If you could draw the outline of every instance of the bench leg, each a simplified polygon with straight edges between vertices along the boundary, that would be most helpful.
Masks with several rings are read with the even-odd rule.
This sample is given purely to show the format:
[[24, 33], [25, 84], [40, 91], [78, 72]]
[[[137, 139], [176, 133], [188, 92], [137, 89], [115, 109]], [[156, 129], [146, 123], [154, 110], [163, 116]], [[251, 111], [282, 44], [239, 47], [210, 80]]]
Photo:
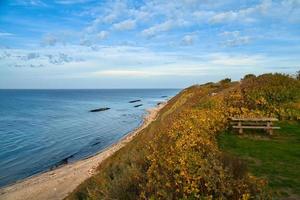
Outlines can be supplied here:
[[[239, 134], [243, 134], [243, 129], [241, 129], [243, 128], [239, 128]], [[239, 124], [237, 125], [241, 127], [242, 125], [241, 121], [240, 121], [237, 123]]]
[[268, 131], [269, 135], [273, 135], [273, 129], [271, 128], [272, 122], [267, 122], [267, 133]]
[[271, 129], [269, 129], [269, 135], [273, 135], [273, 130]]
[[243, 134], [243, 129], [241, 127], [239, 130], [239, 134]]

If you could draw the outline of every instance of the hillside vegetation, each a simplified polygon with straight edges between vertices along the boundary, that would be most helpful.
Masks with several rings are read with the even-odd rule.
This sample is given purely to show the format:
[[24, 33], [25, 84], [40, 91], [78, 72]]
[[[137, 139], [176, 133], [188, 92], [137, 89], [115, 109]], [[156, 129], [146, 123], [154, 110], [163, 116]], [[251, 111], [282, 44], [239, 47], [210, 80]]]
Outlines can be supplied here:
[[238, 158], [222, 151], [219, 147], [217, 137], [230, 127], [228, 118], [241, 116], [248, 117], [273, 116], [283, 120], [300, 120], [300, 81], [287, 75], [277, 74], [265, 74], [260, 76], [248, 75], [239, 82], [231, 82], [229, 78], [219, 82], [193, 86], [182, 91], [176, 96], [161, 110], [157, 120], [153, 122], [137, 136], [134, 140], [108, 159], [101, 163], [96, 174], [79, 186], [67, 199], [234, 199], [272, 199], [267, 180], [256, 176], [249, 172], [244, 162]]

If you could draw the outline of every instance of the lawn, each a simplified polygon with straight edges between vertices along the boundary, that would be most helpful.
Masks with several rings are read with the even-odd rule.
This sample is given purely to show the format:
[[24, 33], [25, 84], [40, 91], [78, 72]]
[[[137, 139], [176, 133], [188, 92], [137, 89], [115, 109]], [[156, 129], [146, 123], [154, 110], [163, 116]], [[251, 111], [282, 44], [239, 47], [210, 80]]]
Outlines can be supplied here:
[[273, 192], [275, 197], [285, 197], [290, 196], [300, 200], [300, 122], [291, 122], [285, 121], [276, 124], [282, 128], [276, 131], [273, 136], [268, 136], [264, 131], [246, 131], [243, 136], [239, 136], [235, 133], [231, 131], [227, 131], [225, 134], [221, 134], [218, 138], [220, 148], [224, 151], [239, 157], [246, 162], [248, 169], [253, 175], [267, 179], [270, 187]]

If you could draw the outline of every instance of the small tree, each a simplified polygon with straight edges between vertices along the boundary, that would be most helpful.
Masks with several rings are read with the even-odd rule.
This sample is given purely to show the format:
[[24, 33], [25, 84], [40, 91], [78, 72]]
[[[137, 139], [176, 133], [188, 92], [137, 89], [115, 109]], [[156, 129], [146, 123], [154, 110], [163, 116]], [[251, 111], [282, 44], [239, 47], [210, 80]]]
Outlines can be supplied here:
[[299, 80], [300, 80], [300, 70], [296, 72], [296, 79]]
[[246, 74], [242, 80], [244, 80], [252, 78], [256, 78], [257, 77], [253, 74], [247, 74], [247, 76]]
[[230, 83], [231, 81], [231, 79], [230, 78], [226, 78], [222, 80], [219, 82], [222, 84]]

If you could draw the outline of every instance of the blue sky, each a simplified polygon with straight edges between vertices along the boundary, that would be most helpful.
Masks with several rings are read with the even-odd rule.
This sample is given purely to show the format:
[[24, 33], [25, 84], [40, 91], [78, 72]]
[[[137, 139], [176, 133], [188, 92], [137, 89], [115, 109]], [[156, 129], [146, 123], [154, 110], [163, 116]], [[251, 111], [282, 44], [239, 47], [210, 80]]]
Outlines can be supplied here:
[[51, 0], [0, 0], [0, 88], [182, 88], [193, 84], [214, 81], [227, 77], [238, 80], [246, 73], [259, 74], [269, 72], [295, 73], [300, 67], [300, 0], [239, 0], [185, 0], [161, 1], [157, 0], [139, 1]]

